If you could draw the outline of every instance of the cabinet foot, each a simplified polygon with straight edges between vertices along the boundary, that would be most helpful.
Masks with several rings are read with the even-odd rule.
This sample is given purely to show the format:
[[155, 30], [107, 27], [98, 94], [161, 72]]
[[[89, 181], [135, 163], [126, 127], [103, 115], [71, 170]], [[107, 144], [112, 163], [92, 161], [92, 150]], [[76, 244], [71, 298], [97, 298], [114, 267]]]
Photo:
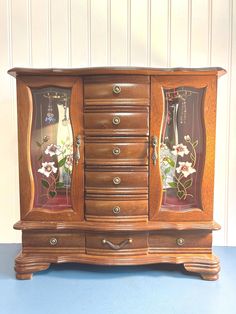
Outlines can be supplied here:
[[197, 273], [201, 276], [202, 279], [212, 281], [217, 280], [219, 277], [220, 266], [219, 261], [217, 258], [214, 258], [214, 259], [207, 261], [202, 262], [184, 263], [184, 266], [187, 271]]
[[16, 257], [15, 264], [16, 278], [20, 280], [27, 280], [32, 279], [33, 273], [36, 272], [48, 269], [50, 265], [50, 263], [44, 262], [39, 260], [38, 258], [34, 259], [34, 257], [28, 257], [21, 253]]

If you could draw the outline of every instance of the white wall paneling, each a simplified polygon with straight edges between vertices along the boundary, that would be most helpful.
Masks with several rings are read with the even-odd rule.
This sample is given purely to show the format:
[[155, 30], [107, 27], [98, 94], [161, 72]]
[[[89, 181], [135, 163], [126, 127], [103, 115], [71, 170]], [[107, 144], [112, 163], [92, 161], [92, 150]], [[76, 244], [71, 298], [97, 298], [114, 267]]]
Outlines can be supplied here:
[[235, 206], [236, 144], [234, 137], [236, 130], [236, 74], [233, 70], [236, 66], [236, 0], [77, 0], [0, 0], [0, 46], [1, 52], [0, 75], [1, 82], [0, 89], [1, 143], [2, 147], [0, 157], [2, 179], [0, 183], [0, 198], [1, 202], [0, 213], [0, 242], [20, 242], [20, 233], [13, 230], [12, 226], [19, 218], [18, 172], [15, 81], [5, 73], [12, 66], [55, 67], [74, 67], [87, 66], [128, 65], [165, 67], [170, 66], [191, 66], [195, 67], [212, 66], [221, 66], [227, 68], [228, 74], [219, 80], [218, 93], [216, 160], [215, 193], [215, 218], [222, 226], [222, 230], [214, 234], [214, 244], [223, 245], [236, 245], [236, 210]]

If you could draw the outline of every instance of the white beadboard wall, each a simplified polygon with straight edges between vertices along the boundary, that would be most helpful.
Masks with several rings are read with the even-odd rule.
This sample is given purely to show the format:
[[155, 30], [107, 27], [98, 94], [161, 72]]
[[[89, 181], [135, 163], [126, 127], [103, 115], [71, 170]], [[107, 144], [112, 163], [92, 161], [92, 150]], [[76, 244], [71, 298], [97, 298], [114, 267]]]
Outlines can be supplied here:
[[86, 66], [127, 65], [166, 67], [187, 66], [197, 67], [212, 66], [221, 66], [228, 70], [228, 74], [221, 78], [218, 85], [217, 134], [215, 192], [215, 218], [222, 226], [221, 231], [214, 234], [214, 245], [236, 245], [236, 193], [235, 189], [236, 175], [236, 58], [236, 0], [0, 0], [0, 115], [1, 119], [0, 130], [1, 149], [0, 160], [1, 169], [0, 192], [0, 242], [20, 242], [20, 232], [14, 231], [11, 225], [19, 219], [18, 173], [15, 80], [6, 74], [7, 70], [13, 66], [36, 67], [82, 67]]

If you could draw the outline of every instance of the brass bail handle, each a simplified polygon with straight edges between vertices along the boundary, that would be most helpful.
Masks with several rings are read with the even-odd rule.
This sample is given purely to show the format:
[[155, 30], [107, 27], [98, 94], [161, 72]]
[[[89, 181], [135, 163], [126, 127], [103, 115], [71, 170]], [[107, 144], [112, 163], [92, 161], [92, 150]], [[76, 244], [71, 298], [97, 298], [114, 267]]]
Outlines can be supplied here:
[[153, 152], [152, 158], [154, 166], [156, 165], [156, 162], [158, 158], [157, 150], [158, 140], [157, 136], [153, 136], [152, 142]]
[[77, 166], [79, 162], [81, 155], [80, 157], [80, 152], [81, 138], [79, 134], [76, 138], [76, 146], [75, 159], [75, 163]]

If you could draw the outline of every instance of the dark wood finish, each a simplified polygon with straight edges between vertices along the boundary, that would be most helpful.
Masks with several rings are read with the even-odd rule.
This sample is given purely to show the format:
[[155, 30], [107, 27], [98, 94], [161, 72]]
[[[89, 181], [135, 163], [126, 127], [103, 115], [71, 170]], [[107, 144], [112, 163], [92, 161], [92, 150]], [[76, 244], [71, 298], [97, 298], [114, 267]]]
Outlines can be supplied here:
[[[17, 77], [17, 88], [19, 143], [20, 188], [21, 200], [21, 219], [13, 228], [23, 231], [22, 242], [22, 252], [17, 256], [15, 266], [17, 279], [31, 279], [34, 272], [47, 269], [51, 263], [74, 262], [107, 265], [136, 265], [162, 263], [183, 264], [187, 271], [198, 273], [205, 280], [217, 280], [220, 268], [218, 258], [212, 254], [212, 231], [221, 227], [213, 221], [213, 196], [216, 94], [217, 77], [226, 72], [220, 68], [189, 69], [185, 68], [165, 69], [143, 68], [112, 68], [59, 69], [29, 69], [17, 68], [9, 70], [10, 74]], [[203, 114], [205, 134], [205, 159], [201, 187], [201, 208], [190, 208], [179, 211], [161, 208], [162, 182], [158, 159], [155, 166], [153, 162], [153, 136], [158, 138], [157, 153], [158, 157], [164, 110], [163, 88], [175, 88], [182, 85], [206, 89], [203, 105]], [[71, 100], [70, 115], [74, 138], [79, 134], [81, 138], [80, 154], [81, 158], [77, 166], [74, 162], [72, 178], [72, 208], [61, 210], [33, 208], [34, 184], [30, 156], [31, 131], [33, 111], [31, 88], [48, 86], [71, 88]], [[119, 123], [112, 123], [115, 116], [120, 119]], [[118, 90], [112, 90], [117, 85]]]

